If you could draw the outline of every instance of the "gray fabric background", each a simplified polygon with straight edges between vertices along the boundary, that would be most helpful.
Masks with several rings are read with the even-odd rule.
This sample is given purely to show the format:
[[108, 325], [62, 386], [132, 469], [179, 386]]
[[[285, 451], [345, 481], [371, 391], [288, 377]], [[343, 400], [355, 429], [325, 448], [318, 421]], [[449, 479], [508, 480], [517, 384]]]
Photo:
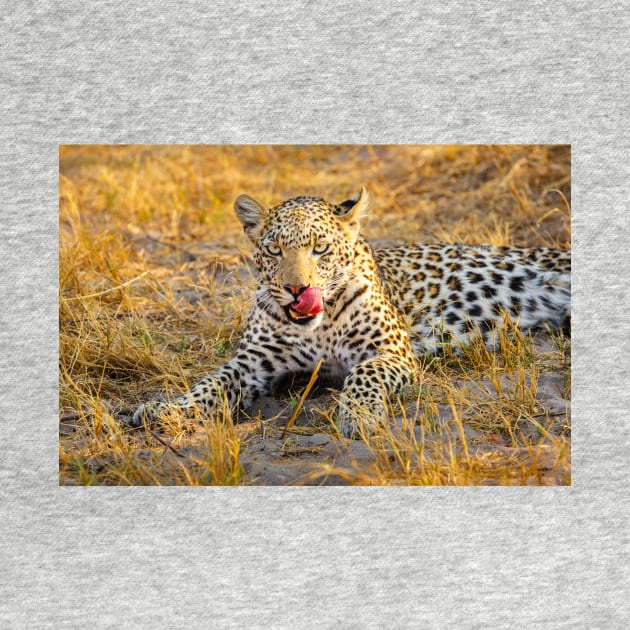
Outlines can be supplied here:
[[[628, 363], [627, 279], [629, 10], [627, 2], [384, 2], [114, 2], [38, 2], [4, 2], [0, 24], [1, 192], [1, 415], [0, 628], [174, 628], [178, 627], [263, 628], [626, 628], [630, 623], [628, 599]], [[212, 488], [58, 488], [57, 466], [57, 144], [74, 143], [318, 143], [570, 142], [573, 146], [573, 225], [574, 231], [573, 488], [376, 488], [372, 489]]]

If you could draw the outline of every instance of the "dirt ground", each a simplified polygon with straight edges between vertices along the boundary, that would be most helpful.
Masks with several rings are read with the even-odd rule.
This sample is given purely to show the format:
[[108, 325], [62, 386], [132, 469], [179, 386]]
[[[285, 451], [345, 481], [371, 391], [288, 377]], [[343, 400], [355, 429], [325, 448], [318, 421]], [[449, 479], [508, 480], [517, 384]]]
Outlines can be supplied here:
[[[310, 394], [289, 430], [284, 432], [295, 408], [295, 397], [284, 393], [262, 398], [250, 409], [238, 415], [236, 429], [242, 440], [238, 462], [249, 485], [371, 485], [383, 467], [395, 470], [406, 455], [408, 466], [430, 466], [433, 453], [438, 464], [445, 452], [477, 460], [479, 469], [470, 475], [470, 483], [476, 485], [565, 485], [571, 481], [567, 466], [569, 453], [557, 448], [556, 438], [570, 438], [570, 402], [568, 398], [566, 374], [558, 370], [538, 375], [536, 397], [536, 414], [542, 424], [520, 427], [520, 440], [531, 440], [534, 445], [515, 446], [500, 428], [494, 433], [487, 431], [482, 422], [475, 427], [474, 416], [466, 406], [438, 403], [431, 427], [419, 421], [424, 411], [421, 399], [405, 403], [405, 416], [399, 414], [392, 419], [392, 425], [402, 434], [407, 453], [402, 456], [392, 439], [369, 444], [359, 440], [347, 440], [331, 431], [325, 412], [334, 408], [334, 393], [322, 388]], [[203, 461], [207, 454], [207, 435], [202, 425], [192, 422], [182, 422], [183, 431], [174, 444], [167, 432], [152, 428], [153, 443], [146, 441], [146, 429], [130, 430], [129, 436], [135, 435], [134, 459], [149, 461], [157, 448], [162, 457], [192, 463]], [[497, 390], [490, 379], [482, 379], [476, 383], [463, 379], [452, 383], [474, 398], [475, 406], [494, 405]], [[553, 354], [552, 342], [545, 333], [538, 333], [533, 341], [537, 355]], [[77, 429], [77, 418], [73, 417], [60, 424], [61, 434], [72, 435]], [[99, 472], [112, 462], [108, 455], [102, 460], [95, 458], [91, 463], [92, 472]], [[501, 380], [509, 387], [509, 375]], [[464, 422], [457, 422], [459, 413], [464, 417]], [[541, 431], [550, 433], [541, 440]], [[421, 444], [422, 458], [417, 457]]]

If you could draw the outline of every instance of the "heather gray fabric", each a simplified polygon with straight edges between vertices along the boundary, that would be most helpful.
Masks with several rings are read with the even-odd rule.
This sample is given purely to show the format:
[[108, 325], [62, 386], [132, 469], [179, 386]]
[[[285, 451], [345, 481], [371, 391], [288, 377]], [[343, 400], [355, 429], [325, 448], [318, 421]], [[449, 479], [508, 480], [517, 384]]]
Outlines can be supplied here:
[[[4, 628], [173, 628], [177, 627], [264, 628], [615, 628], [628, 627], [628, 499], [625, 489], [629, 436], [628, 421], [627, 220], [629, 167], [628, 112], [628, 4], [583, 2], [278, 2], [39, 2], [5, 3], [0, 27], [2, 140], [0, 144], [2, 205], [1, 417], [0, 626]], [[365, 143], [571, 142], [573, 146], [574, 319], [573, 398], [573, 488], [376, 488], [372, 489], [216, 488], [58, 488], [57, 469], [57, 213], [58, 143], [93, 143]]]

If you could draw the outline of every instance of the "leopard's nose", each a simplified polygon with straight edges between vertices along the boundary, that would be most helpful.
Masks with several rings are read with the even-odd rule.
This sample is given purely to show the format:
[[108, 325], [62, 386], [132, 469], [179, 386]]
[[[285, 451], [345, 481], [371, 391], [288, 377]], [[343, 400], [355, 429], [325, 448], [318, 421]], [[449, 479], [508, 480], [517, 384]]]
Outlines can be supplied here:
[[286, 290], [293, 296], [296, 298], [302, 293], [308, 289], [308, 286], [300, 285], [292, 285], [286, 284], [282, 286]]

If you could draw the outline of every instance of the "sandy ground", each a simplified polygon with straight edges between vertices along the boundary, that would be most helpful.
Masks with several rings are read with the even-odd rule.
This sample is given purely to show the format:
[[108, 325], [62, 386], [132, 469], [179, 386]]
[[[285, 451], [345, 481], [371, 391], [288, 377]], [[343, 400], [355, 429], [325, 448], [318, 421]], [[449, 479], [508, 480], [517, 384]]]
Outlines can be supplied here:
[[[295, 395], [282, 394], [261, 398], [251, 409], [239, 413], [237, 431], [241, 438], [240, 464], [250, 485], [370, 485], [369, 469], [389, 460], [393, 469], [400, 466], [399, 455], [388, 446], [368, 445], [360, 440], [348, 440], [333, 433], [325, 412], [334, 406], [334, 391], [314, 388], [289, 431], [285, 429], [295, 407]], [[416, 445], [423, 445], [424, 465], [430, 465], [434, 453], [436, 461], [443, 460], [445, 448], [460, 458], [465, 448], [468, 456], [478, 459], [487, 473], [473, 482], [485, 485], [505, 484], [560, 485], [570, 483], [565, 468], [557, 468], [558, 448], [552, 443], [555, 436], [569, 437], [570, 402], [565, 376], [557, 371], [538, 375], [536, 394], [537, 416], [541, 417], [541, 428], [549, 432], [547, 440], [535, 426], [527, 425], [518, 428], [521, 439], [530, 437], [536, 448], [511, 447], [509, 439], [501, 432], [493, 433], [474, 421], [474, 408], [454, 407], [447, 403], [438, 403], [433, 426], [409, 423], [422, 415], [422, 399], [418, 398], [404, 404], [407, 427], [401, 414], [392, 419], [394, 431], [405, 431], [407, 444], [415, 439]], [[163, 455], [193, 462], [204, 458], [206, 451], [206, 434], [201, 426], [191, 423], [176, 441], [155, 427], [152, 435], [161, 442], [146, 448], [144, 429], [129, 430], [137, 439], [138, 447], [134, 454], [138, 459], [148, 458], [157, 449], [163, 451]], [[486, 379], [472, 380], [468, 377], [452, 384], [467, 390], [467, 397], [475, 400], [475, 408], [496, 397], [495, 387]], [[544, 332], [535, 336], [535, 350], [543, 353], [551, 350], [551, 341]], [[71, 434], [76, 428], [76, 419], [69, 418], [61, 422], [61, 434]], [[90, 463], [95, 472], [108, 463], [97, 458]], [[407, 453], [412, 466], [422, 465], [417, 454]], [[513, 464], [512, 478], [505, 476], [505, 460]], [[493, 459], [502, 473], [492, 474]]]
[[[379, 456], [389, 457], [394, 461], [393, 453], [376, 452], [360, 440], [349, 440], [316, 430], [321, 419], [318, 410], [330, 408], [331, 394], [322, 393], [308, 398], [303, 410], [296, 420], [296, 430], [283, 439], [278, 435], [285, 426], [291, 414], [290, 401], [268, 397], [260, 400], [251, 412], [253, 417], [278, 418], [258, 431], [255, 439], [245, 446], [241, 459], [244, 470], [255, 485], [292, 485], [297, 484], [340, 485], [361, 483], [362, 471], [377, 462]], [[569, 429], [562, 421], [570, 416], [570, 401], [564, 396], [565, 376], [557, 373], [544, 373], [539, 376], [536, 397], [540, 416], [555, 419], [550, 430], [557, 435], [568, 435]], [[510, 447], [506, 438], [481, 431], [466, 423], [466, 410], [463, 410], [463, 431], [470, 456], [478, 455], [487, 462], [498, 456], [526, 462], [532, 459], [531, 449]], [[438, 403], [439, 419], [432, 432], [415, 425], [412, 429], [418, 444], [424, 443], [425, 457], [429, 458], [433, 449], [444, 449], [449, 442], [458, 453], [463, 449], [462, 438], [451, 405]], [[551, 444], [542, 443], [536, 448], [537, 470], [527, 482], [537, 485], [553, 485], [566, 483], [554, 466], [558, 450]], [[406, 405], [406, 418], [416, 418], [420, 411], [418, 401]], [[483, 380], [478, 383], [482, 392], [492, 387], [489, 382]], [[400, 415], [391, 421], [402, 429], [403, 420]], [[485, 483], [492, 484], [500, 481], [489, 476]], [[471, 388], [471, 381], [464, 381], [461, 386]], [[523, 480], [515, 477], [514, 482], [520, 484]], [[543, 339], [538, 347], [544, 348], [545, 344]], [[534, 429], [530, 426], [529, 430], [533, 438]], [[327, 465], [333, 472], [325, 472]]]

